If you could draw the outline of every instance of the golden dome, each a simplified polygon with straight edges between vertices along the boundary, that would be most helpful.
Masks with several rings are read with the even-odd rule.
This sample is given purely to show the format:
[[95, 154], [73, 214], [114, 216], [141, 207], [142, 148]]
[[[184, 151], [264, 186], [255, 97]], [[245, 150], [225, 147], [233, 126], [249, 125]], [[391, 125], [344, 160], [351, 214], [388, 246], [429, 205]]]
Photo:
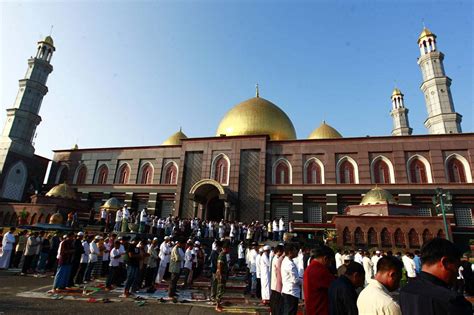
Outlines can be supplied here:
[[67, 183], [63, 183], [55, 186], [46, 193], [46, 196], [51, 197], [61, 198], [68, 199], [77, 199], [77, 196], [73, 188], [66, 184]]
[[394, 88], [393, 93], [392, 91], [392, 96], [399, 95], [403, 95], [399, 89], [398, 88]]
[[320, 126], [313, 131], [309, 136], [308, 139], [333, 139], [342, 138], [342, 135], [335, 129], [329, 125], [324, 121], [323, 121]]
[[382, 189], [378, 187], [373, 188], [373, 189], [366, 193], [361, 202], [360, 205], [364, 205], [389, 204], [395, 204], [397, 203], [394, 198], [392, 194], [386, 190]]
[[164, 145], [181, 145], [182, 139], [186, 139], [188, 138], [182, 131], [180, 127], [180, 130], [172, 135], [165, 141], [161, 144]]
[[117, 210], [121, 208], [122, 207], [122, 203], [116, 198], [113, 197], [109, 199], [99, 208], [110, 210]]
[[424, 38], [430, 36], [434, 38], [436, 38], [436, 35], [429, 30], [428, 28], [424, 27], [418, 39], [418, 43]]
[[52, 215], [49, 220], [49, 224], [63, 224], [64, 220], [63, 216], [60, 213], [56, 213]]
[[47, 36], [43, 41], [51, 45], [52, 46], [54, 46], [54, 42], [51, 36]]
[[262, 135], [269, 135], [271, 140], [292, 140], [296, 139], [296, 134], [295, 129], [291, 121], [284, 111], [271, 102], [263, 98], [257, 96], [240, 103], [229, 110], [221, 121], [217, 129], [216, 136]]

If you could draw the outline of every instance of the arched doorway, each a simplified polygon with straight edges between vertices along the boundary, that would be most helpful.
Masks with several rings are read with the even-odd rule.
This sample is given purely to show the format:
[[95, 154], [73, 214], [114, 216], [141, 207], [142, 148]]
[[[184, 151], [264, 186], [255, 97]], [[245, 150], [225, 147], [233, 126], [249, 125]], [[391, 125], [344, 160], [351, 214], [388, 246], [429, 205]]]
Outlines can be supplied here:
[[234, 220], [234, 215], [230, 211], [230, 204], [228, 201], [228, 195], [220, 183], [212, 179], [203, 179], [194, 184], [190, 191], [189, 196], [194, 202], [194, 216], [206, 220], [218, 221], [222, 219], [229, 220]]

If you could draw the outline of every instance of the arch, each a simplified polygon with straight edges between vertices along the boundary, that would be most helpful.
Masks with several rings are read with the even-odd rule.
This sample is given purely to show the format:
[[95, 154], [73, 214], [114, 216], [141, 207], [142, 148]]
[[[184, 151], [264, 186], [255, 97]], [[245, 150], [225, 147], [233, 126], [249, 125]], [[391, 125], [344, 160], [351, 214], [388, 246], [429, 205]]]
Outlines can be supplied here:
[[433, 236], [429, 229], [425, 229], [422, 234], [422, 236], [423, 244], [424, 244], [433, 238]]
[[370, 227], [367, 233], [368, 246], [374, 246], [378, 244], [377, 239], [377, 234], [374, 228], [372, 227]]
[[36, 219], [37, 215], [35, 212], [31, 217], [31, 218], [29, 222], [30, 225], [34, 225], [36, 223]]
[[324, 165], [318, 158], [314, 157], [312, 157], [305, 162], [303, 170], [304, 170], [304, 183], [307, 184], [324, 184], [325, 182], [324, 169]]
[[215, 187], [218, 191], [220, 195], [225, 195], [225, 191], [222, 185], [218, 182], [212, 179], [202, 179], [194, 184], [191, 188], [189, 193], [194, 195], [199, 188], [204, 186], [207, 185], [211, 185]]
[[41, 213], [38, 218], [38, 219], [37, 223], [44, 223], [42, 221], [44, 216], [44, 215], [45, 214]]
[[67, 165], [65, 164], [61, 164], [57, 171], [55, 183], [58, 184], [65, 183], [67, 182], [69, 169]]
[[450, 183], [472, 183], [472, 175], [469, 163], [463, 156], [455, 153], [453, 153], [446, 158], [445, 163], [446, 177]]
[[3, 225], [7, 225], [5, 226], [9, 225], [10, 220], [10, 216], [11, 216], [9, 212], [7, 212], [4, 217], [3, 224]]
[[9, 225], [12, 226], [16, 225], [17, 224], [17, 220], [18, 216], [17, 216], [16, 212], [13, 212], [13, 213], [10, 219]]
[[418, 154], [416, 154], [408, 159], [407, 164], [407, 169], [409, 173], [408, 176], [410, 183], [432, 183], [432, 179], [431, 170], [430, 164], [426, 158]]
[[357, 227], [354, 232], [354, 244], [357, 245], [363, 245], [365, 243], [364, 240], [364, 234], [361, 228], [359, 227]]
[[419, 238], [418, 234], [415, 229], [412, 228], [409, 232], [408, 235], [408, 240], [410, 249], [411, 248], [419, 248], [420, 246]]
[[164, 165], [164, 171], [162, 177], [162, 184], [177, 185], [178, 169], [177, 165], [174, 161], [170, 161]]
[[348, 156], [343, 156], [345, 157], [340, 158], [336, 166], [336, 176], [338, 184], [358, 184], [359, 182], [358, 166], [354, 159]]
[[230, 160], [226, 154], [222, 153], [214, 157], [214, 158], [211, 164], [211, 178], [212, 178], [218, 182], [223, 185], [228, 185], [229, 183], [230, 171]]
[[108, 176], [108, 166], [105, 164], [103, 164], [98, 168], [97, 173], [96, 184], [103, 185], [107, 184]]
[[348, 227], [345, 227], [343, 231], [343, 244], [346, 245], [350, 245], [351, 243], [351, 235], [350, 231]]
[[287, 159], [283, 158], [278, 158], [274, 163], [272, 169], [272, 183], [275, 184], [292, 184], [292, 167], [290, 163]]
[[154, 169], [152, 164], [148, 162], [149, 163], [146, 163], [142, 166], [141, 171], [140, 184], [152, 184], [153, 181]]
[[19, 161], [12, 165], [8, 171], [4, 180], [2, 190], [2, 197], [6, 199], [16, 200], [19, 201], [23, 199], [23, 195], [26, 184], [28, 173], [27, 167], [23, 161]]
[[437, 238], [445, 238], [445, 234], [443, 230], [441, 229], [439, 229], [437, 233]]
[[405, 246], [405, 238], [403, 233], [401, 229], [399, 228], [397, 228], [394, 234], [395, 244], [396, 247], [399, 248], [404, 248]]
[[44, 222], [45, 223], [49, 223], [50, 219], [52, 215], [53, 214], [47, 214], [46, 218]]
[[382, 247], [391, 247], [391, 237], [390, 233], [387, 228], [383, 228], [381, 232], [381, 243]]
[[83, 164], [82, 164], [77, 168], [74, 181], [75, 184], [80, 185], [85, 184], [85, 183], [87, 176], [87, 167]]
[[382, 155], [379, 155], [372, 160], [371, 165], [371, 176], [373, 183], [379, 184], [391, 184], [395, 183], [395, 178], [393, 165], [391, 161], [386, 157]]
[[130, 175], [130, 168], [129, 164], [125, 162], [119, 167], [116, 178], [116, 183], [121, 184], [128, 184]]

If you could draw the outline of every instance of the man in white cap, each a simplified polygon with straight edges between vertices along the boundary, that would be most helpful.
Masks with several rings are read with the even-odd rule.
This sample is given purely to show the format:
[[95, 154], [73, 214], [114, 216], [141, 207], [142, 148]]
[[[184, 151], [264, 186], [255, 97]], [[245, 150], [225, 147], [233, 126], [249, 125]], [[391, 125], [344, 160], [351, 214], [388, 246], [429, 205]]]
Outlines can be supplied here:
[[373, 275], [376, 275], [377, 273], [377, 264], [379, 260], [381, 257], [381, 253], [378, 249], [372, 257], [371, 260], [373, 264]]
[[4, 236], [2, 242], [2, 255], [0, 255], [0, 269], [8, 269], [10, 264], [11, 254], [13, 250], [13, 246], [15, 242], [15, 238], [14, 234], [15, 230], [15, 227], [11, 227], [9, 231]]
[[148, 216], [147, 212], [147, 208], [143, 208], [140, 214], [140, 222], [139, 231], [140, 233], [144, 233], [145, 231], [145, 227], [147, 222]]
[[169, 236], [165, 236], [164, 240], [160, 246], [159, 253], [160, 262], [158, 272], [155, 281], [158, 284], [164, 281], [163, 278], [168, 266], [170, 259], [171, 250], [170, 243], [171, 240]]
[[123, 213], [122, 209], [118, 209], [115, 216], [115, 222], [114, 231], [119, 232], [121, 231], [121, 227], [123, 218]]
[[100, 235], [96, 235], [94, 239], [89, 245], [90, 251], [89, 256], [89, 260], [86, 271], [84, 277], [84, 282], [88, 282], [91, 281], [91, 276], [95, 266], [98, 260], [98, 256], [100, 255], [100, 251], [99, 249], [98, 242], [102, 239]]
[[265, 305], [269, 305], [270, 297], [270, 263], [269, 254], [271, 249], [269, 245], [265, 245], [263, 248], [263, 252], [260, 261], [261, 288], [261, 293], [262, 303]]

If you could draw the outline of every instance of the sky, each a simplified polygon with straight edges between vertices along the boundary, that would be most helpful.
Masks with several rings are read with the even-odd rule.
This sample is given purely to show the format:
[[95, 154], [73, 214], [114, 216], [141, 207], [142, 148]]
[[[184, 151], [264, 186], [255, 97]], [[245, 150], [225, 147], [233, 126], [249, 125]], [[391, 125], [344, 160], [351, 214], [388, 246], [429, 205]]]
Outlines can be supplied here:
[[[51, 62], [54, 68], [47, 82], [49, 90], [43, 101], [40, 114], [42, 118], [35, 140], [36, 153], [51, 159], [53, 149], [70, 149], [77, 143], [79, 148], [158, 145], [181, 127], [188, 137], [214, 136], [220, 120], [235, 105], [255, 95], [255, 83], [260, 85], [260, 96], [270, 100], [284, 110], [293, 122], [299, 139], [304, 139], [324, 120], [346, 137], [390, 135], [392, 127], [390, 94], [396, 85], [403, 92], [414, 134], [427, 134], [424, 124], [427, 113], [420, 86], [422, 76], [416, 61], [419, 56], [417, 40], [424, 23], [437, 37], [438, 49], [445, 54], [445, 71], [452, 80], [452, 92], [456, 111], [463, 115], [463, 132], [474, 132], [473, 95], [473, 1], [255, 1], [235, 0], [175, 1], [1, 1], [0, 9], [0, 107], [5, 110], [13, 105], [18, 89], [18, 80], [24, 78], [28, 58], [36, 53], [36, 42], [52, 32], [56, 50]], [[5, 123], [4, 111], [0, 116], [0, 125]]]

